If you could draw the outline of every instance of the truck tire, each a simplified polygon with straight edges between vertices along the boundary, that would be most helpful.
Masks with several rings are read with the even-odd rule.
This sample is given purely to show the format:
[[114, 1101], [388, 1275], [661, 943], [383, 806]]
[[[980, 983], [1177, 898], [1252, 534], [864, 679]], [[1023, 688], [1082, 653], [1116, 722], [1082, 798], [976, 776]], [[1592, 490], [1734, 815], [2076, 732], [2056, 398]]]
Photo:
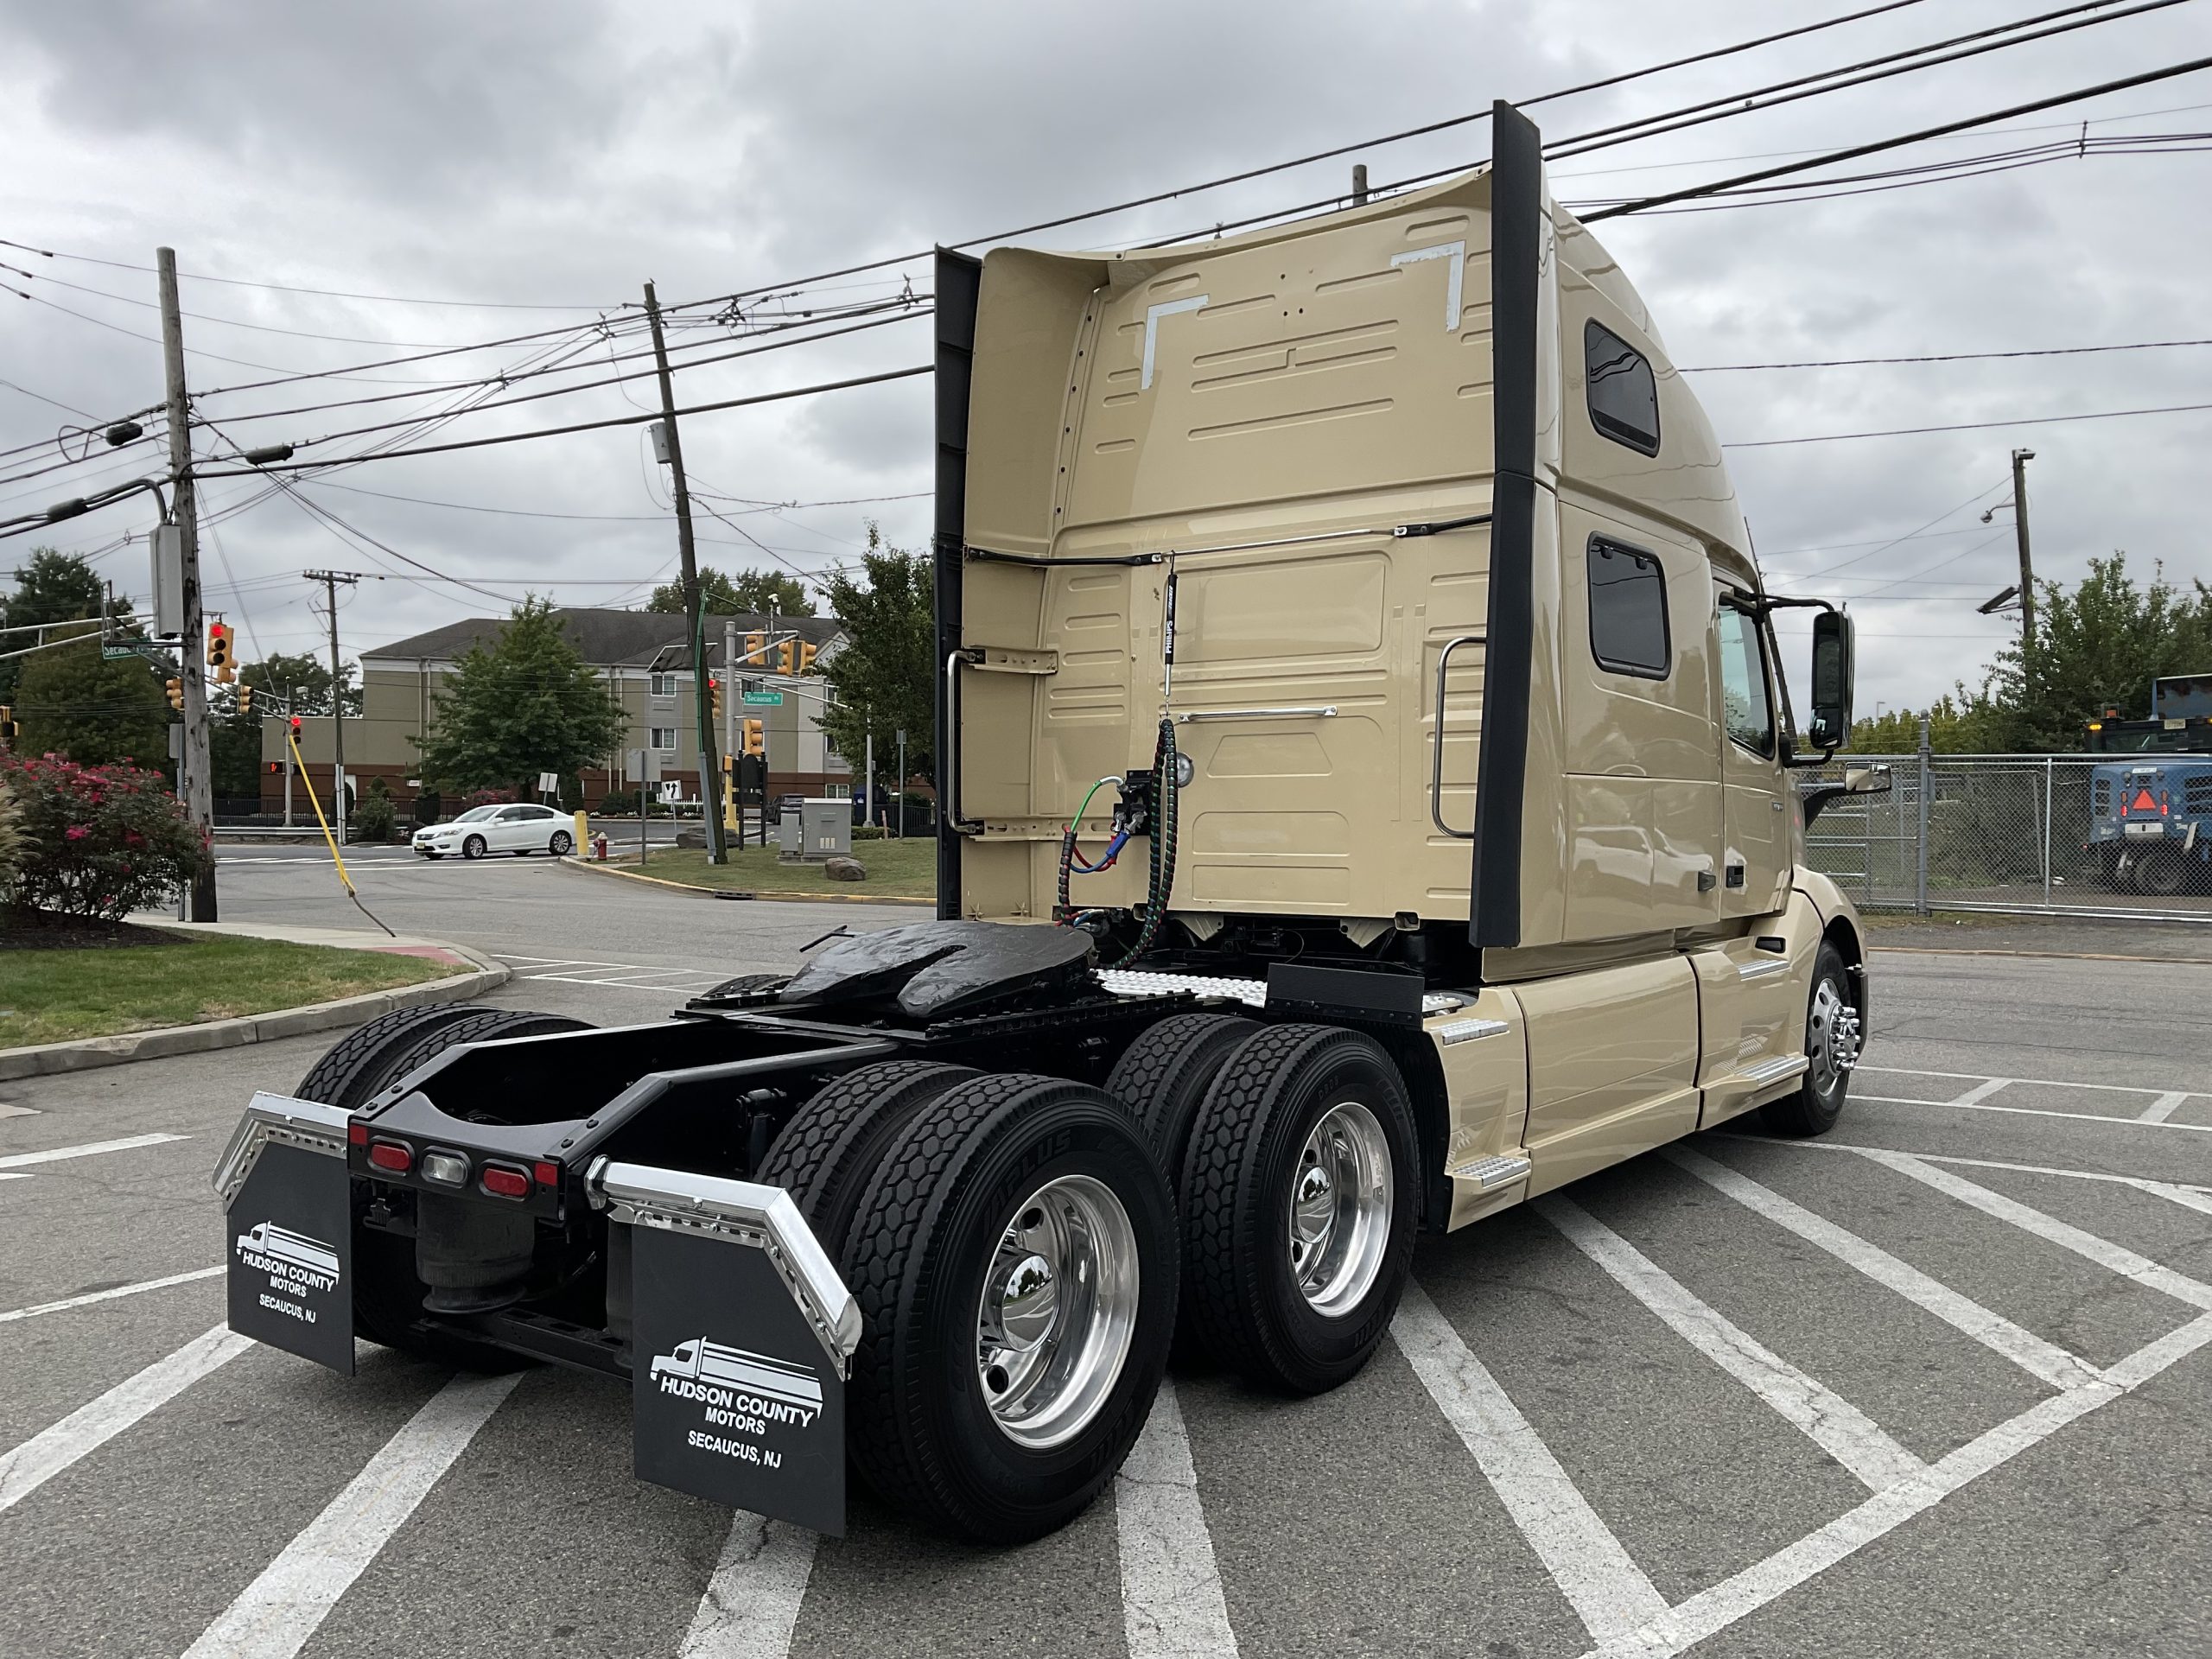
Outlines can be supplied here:
[[1760, 1109], [1762, 1122], [1771, 1133], [1801, 1138], [1822, 1135], [1837, 1122], [1845, 1103], [1850, 1069], [1840, 1046], [1848, 1039], [1851, 1062], [1856, 1061], [1856, 1015], [1853, 1012], [1848, 1039], [1838, 1017], [1853, 1007], [1845, 964], [1834, 944], [1824, 941], [1816, 954], [1808, 1006], [1804, 1051], [1809, 1064], [1797, 1090]]
[[2134, 885], [2139, 893], [2148, 897], [2171, 898], [2181, 894], [2190, 874], [2187, 863], [2178, 848], [2171, 844], [2158, 846], [2141, 857], [2136, 865]]
[[1127, 1049], [1105, 1082], [1106, 1092], [1128, 1107], [1135, 1116], [1176, 1193], [1179, 1209], [1183, 1200], [1182, 1172], [1192, 1127], [1207, 1090], [1231, 1051], [1260, 1029], [1259, 1021], [1235, 1016], [1201, 1013], [1173, 1016], [1145, 1029]]
[[1031, 1074], [993, 1074], [968, 1079], [932, 1101], [892, 1144], [868, 1185], [842, 1264], [862, 1313], [864, 1337], [854, 1360], [848, 1415], [851, 1461], [875, 1491], [928, 1524], [979, 1541], [1010, 1545], [1046, 1535], [1079, 1514], [1110, 1481], [1147, 1420], [1164, 1371], [1174, 1321], [1177, 1264], [1174, 1213], [1166, 1179], [1125, 1109], [1095, 1087]]
[[[465, 1044], [508, 1039], [555, 1034], [592, 1028], [588, 1021], [565, 1016], [518, 1010], [493, 1010], [471, 1007], [464, 1010], [465, 1019], [443, 1023], [421, 1034], [416, 1041], [396, 1052], [376, 1091], [387, 1088], [451, 1047]], [[486, 1117], [480, 1121], [498, 1122], [497, 1118]]]
[[391, 1069], [391, 1061], [432, 1031], [472, 1015], [476, 1010], [462, 1003], [400, 1008], [376, 1018], [346, 1035], [316, 1061], [295, 1090], [298, 1097], [352, 1111], [378, 1094]]
[[980, 1074], [967, 1067], [924, 1062], [894, 1061], [867, 1065], [830, 1084], [803, 1104], [777, 1137], [753, 1179], [786, 1188], [832, 1262], [840, 1261], [864, 1191], [889, 1144], [923, 1109], [951, 1087]]
[[1371, 1038], [1328, 1026], [1300, 1024], [1270, 1027], [1246, 1040], [1223, 1065], [1201, 1109], [1185, 1160], [1183, 1222], [1184, 1301], [1192, 1332], [1208, 1351], [1256, 1383], [1315, 1395], [1346, 1382], [1363, 1366], [1386, 1332], [1408, 1275], [1420, 1199], [1417, 1134], [1408, 1096], [1394, 1062]]

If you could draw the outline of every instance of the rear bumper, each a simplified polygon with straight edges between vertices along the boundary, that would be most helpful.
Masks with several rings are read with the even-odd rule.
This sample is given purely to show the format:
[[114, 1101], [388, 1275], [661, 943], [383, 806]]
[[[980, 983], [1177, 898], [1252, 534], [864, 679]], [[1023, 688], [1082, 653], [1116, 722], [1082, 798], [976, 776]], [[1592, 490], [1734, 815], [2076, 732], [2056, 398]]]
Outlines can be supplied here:
[[[575, 1268], [607, 1271], [608, 1325], [595, 1330], [524, 1304], [461, 1314], [424, 1313], [414, 1325], [631, 1380], [635, 1467], [641, 1478], [835, 1534], [843, 1532], [843, 1385], [862, 1331], [857, 1302], [787, 1192], [779, 1187], [598, 1158], [563, 1192], [543, 1194], [551, 1211], [531, 1224], [573, 1241]], [[372, 1224], [381, 1184], [347, 1166], [368, 1137], [368, 1122], [321, 1103], [257, 1094], [227, 1144], [213, 1180], [225, 1207], [230, 1326], [242, 1334], [350, 1375], [354, 1365], [354, 1301], [362, 1272], [392, 1273], [390, 1256], [370, 1249], [370, 1234], [397, 1230]]]

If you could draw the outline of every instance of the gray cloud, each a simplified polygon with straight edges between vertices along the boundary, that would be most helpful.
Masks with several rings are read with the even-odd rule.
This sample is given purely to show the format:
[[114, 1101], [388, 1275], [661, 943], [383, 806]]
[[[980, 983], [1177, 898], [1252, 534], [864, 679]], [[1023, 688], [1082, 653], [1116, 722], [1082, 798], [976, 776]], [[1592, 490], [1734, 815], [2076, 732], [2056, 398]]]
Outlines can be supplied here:
[[[1144, 0], [1109, 11], [962, 0], [931, 8], [683, 3], [340, 8], [134, 3], [58, 8], [0, 0], [0, 236], [143, 267], [166, 240], [188, 271], [378, 294], [589, 304], [620, 320], [648, 274], [671, 300], [725, 293], [1109, 201], [1664, 58], [1755, 27], [1687, 3], [1391, 2], [1350, 11], [1310, 0], [1197, 7]], [[1605, 228], [1685, 365], [2198, 336], [2207, 232], [2171, 204], [2202, 194], [2201, 156], [2084, 162], [1812, 205], [1619, 221]], [[2209, 421], [2202, 415], [1734, 451], [1745, 505], [1779, 579], [1859, 595], [1870, 700], [1920, 701], [1977, 667], [2009, 626], [1974, 616], [1973, 602], [2011, 578], [2010, 540], [1970, 510], [1870, 559], [1866, 545], [1909, 531], [2004, 477], [2010, 448], [2029, 444], [2039, 569], [2066, 578], [2113, 545], [2182, 577], [2212, 574], [2191, 515]], [[505, 594], [550, 588], [570, 603], [640, 597], [673, 558], [674, 532], [634, 429], [353, 468], [306, 491], [378, 542]], [[2186, 9], [1562, 163], [1556, 188], [1569, 199], [1687, 183], [1774, 156], [1866, 138], [2202, 52], [2204, 25]], [[1730, 441], [2197, 401], [2210, 351], [1702, 377], [1697, 385]], [[925, 488], [930, 472], [927, 391], [912, 383], [693, 421], [686, 449], [713, 489], [769, 500], [834, 500]], [[267, 649], [302, 649], [320, 636], [298, 569], [334, 563], [387, 575], [355, 591], [342, 615], [350, 648], [496, 607], [337, 534], [275, 496], [216, 525], [242, 613]], [[308, 371], [400, 351], [241, 328], [235, 322], [397, 342], [461, 342], [588, 321], [591, 313], [414, 307], [188, 281], [188, 341], [202, 353]], [[2003, 18], [1998, 0], [1954, 0], [1537, 111], [1553, 137]], [[150, 403], [161, 387], [155, 346], [0, 295], [0, 378], [105, 415]], [[711, 559], [816, 569], [851, 556], [870, 516], [906, 545], [926, 537], [926, 500], [742, 514], [735, 521], [774, 553], [702, 520]], [[1343, 188], [1351, 158], [1038, 237], [1048, 245], [1114, 245], [1199, 227]], [[922, 361], [927, 326], [906, 326], [684, 375], [689, 402]], [[154, 334], [149, 273], [0, 252], [38, 275], [0, 279], [118, 327]], [[203, 410], [243, 438], [304, 438], [412, 405], [254, 422], [255, 412], [397, 387], [310, 381], [262, 392], [207, 392]], [[632, 413], [655, 397], [650, 381], [454, 422], [449, 437]], [[1378, 181], [1483, 156], [1479, 125], [1365, 154]], [[61, 413], [0, 387], [0, 448], [50, 435]], [[467, 378], [523, 362], [520, 345], [368, 374]], [[56, 498], [123, 456], [0, 488], [0, 512]], [[2188, 79], [2101, 101], [2099, 118], [2212, 100]], [[94, 550], [146, 522], [137, 508], [66, 525], [60, 543]], [[920, 263], [810, 294], [815, 305], [887, 295]], [[350, 493], [340, 485], [440, 501], [603, 518], [512, 518]], [[219, 389], [263, 373], [195, 355], [194, 386]], [[100, 556], [124, 588], [143, 582], [135, 546]], [[2031, 141], [2048, 133], [1958, 140], [1900, 160]], [[2106, 130], [2193, 130], [2202, 117], [2182, 111]], [[210, 490], [218, 511], [261, 488], [240, 480]]]

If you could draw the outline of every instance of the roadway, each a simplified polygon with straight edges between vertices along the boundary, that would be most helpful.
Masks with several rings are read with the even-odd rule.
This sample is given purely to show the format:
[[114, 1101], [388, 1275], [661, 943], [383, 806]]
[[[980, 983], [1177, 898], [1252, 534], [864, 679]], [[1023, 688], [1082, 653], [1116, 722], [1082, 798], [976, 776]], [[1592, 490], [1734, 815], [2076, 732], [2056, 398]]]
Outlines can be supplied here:
[[[1180, 1368], [1114, 1494], [1059, 1535], [1019, 1551], [980, 1551], [919, 1535], [861, 1497], [841, 1541], [754, 1522], [632, 1479], [623, 1389], [550, 1369], [485, 1383], [367, 1347], [351, 1382], [276, 1352], [221, 1343], [220, 1225], [206, 1175], [248, 1093], [294, 1086], [325, 1038], [6, 1085], [0, 1107], [0, 1653], [86, 1654], [1131, 1655], [1286, 1654], [2024, 1656], [2198, 1653], [2212, 1648], [2203, 1586], [2212, 1573], [2212, 1055], [2202, 1036], [2212, 966], [1885, 953], [1876, 958], [1875, 1038], [1839, 1129], [1812, 1145], [1723, 1129], [1422, 1248], [1394, 1336], [1361, 1378], [1323, 1399], [1284, 1402], [1197, 1366]], [[614, 1021], [650, 1017], [712, 978], [789, 964], [820, 933], [914, 918], [895, 907], [711, 902], [524, 860], [433, 865], [376, 855], [359, 866], [364, 899], [392, 925], [499, 953], [518, 973], [492, 1001]], [[225, 863], [226, 914], [353, 924], [327, 870], [270, 857]]]

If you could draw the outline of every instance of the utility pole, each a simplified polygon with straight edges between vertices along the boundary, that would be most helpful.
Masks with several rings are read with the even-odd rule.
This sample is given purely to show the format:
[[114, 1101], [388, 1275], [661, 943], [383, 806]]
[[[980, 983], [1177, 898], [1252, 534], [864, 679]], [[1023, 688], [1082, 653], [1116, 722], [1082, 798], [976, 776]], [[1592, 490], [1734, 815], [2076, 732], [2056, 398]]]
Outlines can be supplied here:
[[1369, 185], [1368, 168], [1366, 163], [1356, 163], [1352, 169], [1352, 181], [1351, 201], [1354, 206], [1364, 206], [1369, 198]]
[[726, 795], [733, 804], [738, 848], [742, 850], [746, 845], [742, 791], [737, 788], [736, 757], [738, 747], [735, 734], [740, 694], [738, 627], [734, 617], [725, 616], [723, 636], [723, 717], [721, 735], [721, 754], [731, 761]]
[[[162, 246], [156, 254], [166, 382], [168, 448], [181, 546], [182, 628], [179, 655], [183, 701], [179, 787], [190, 821], [206, 836], [212, 836], [212, 772], [208, 702], [205, 677], [205, 623], [198, 558], [196, 494], [192, 474], [191, 433], [181, 337], [178, 283], [174, 251]], [[218, 919], [214, 867], [212, 858], [194, 880], [185, 901], [186, 919], [207, 923]]]
[[2033, 647], [2036, 622], [2036, 601], [2031, 551], [2028, 504], [2025, 491], [2024, 464], [2034, 458], [2034, 451], [2016, 448], [2012, 454], [2016, 536], [2019, 569], [2019, 593], [2022, 619], [2022, 652], [2024, 669]]
[[727, 862], [727, 849], [715, 793], [719, 778], [715, 738], [711, 720], [702, 613], [691, 515], [663, 326], [653, 283], [648, 280], [643, 290], [655, 353], [671, 479], [672, 496], [678, 523], [681, 575], [695, 680], [696, 720], [699, 741], [702, 813], [710, 865]]
[[355, 585], [360, 578], [358, 573], [330, 570], [309, 570], [302, 573], [304, 579], [325, 583], [328, 620], [333, 706], [332, 710], [334, 758], [333, 797], [337, 842], [343, 847], [347, 817], [342, 740], [342, 686], [335, 588], [339, 584]]

